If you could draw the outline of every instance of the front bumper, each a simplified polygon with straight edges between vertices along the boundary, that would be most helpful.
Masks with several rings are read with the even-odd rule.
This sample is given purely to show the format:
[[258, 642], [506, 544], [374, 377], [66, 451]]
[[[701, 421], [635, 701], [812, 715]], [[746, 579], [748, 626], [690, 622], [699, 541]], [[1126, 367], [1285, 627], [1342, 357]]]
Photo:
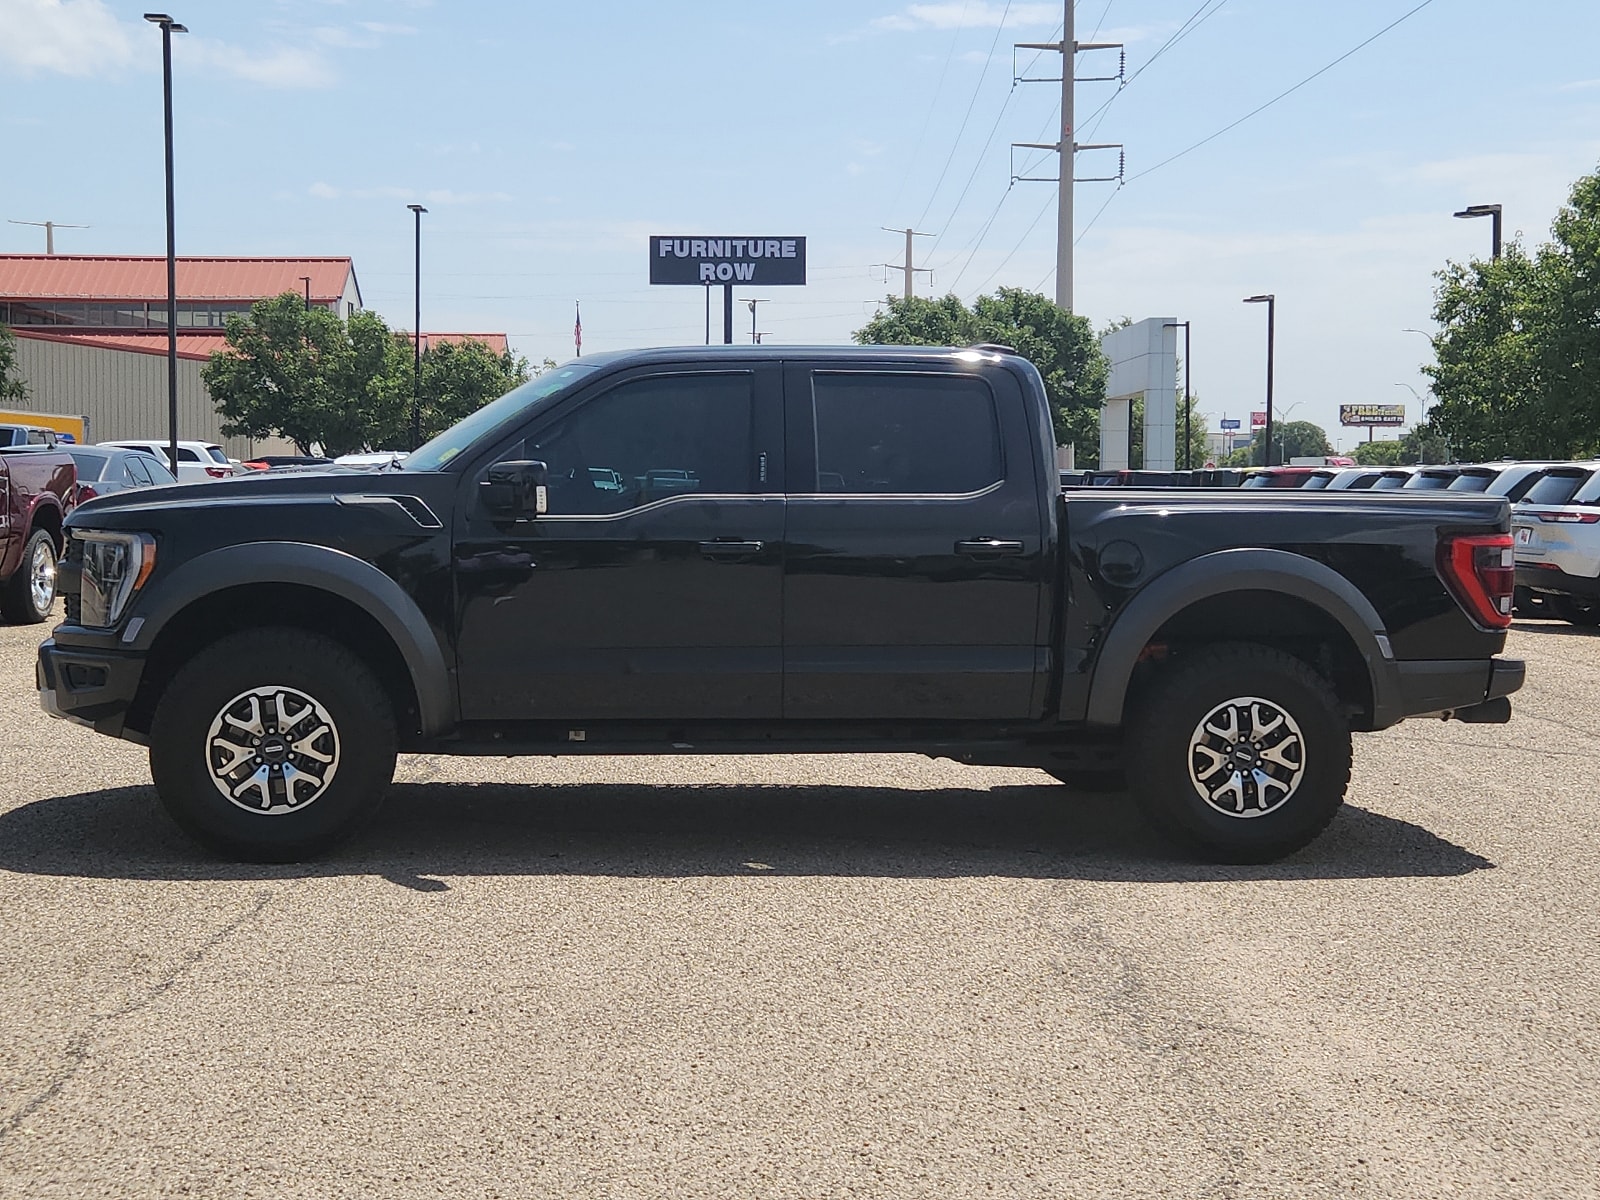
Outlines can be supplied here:
[[36, 666], [36, 682], [42, 708], [51, 716], [74, 721], [111, 736], [134, 736], [125, 732], [124, 723], [139, 686], [145, 662], [143, 654], [62, 645], [52, 638], [40, 645]]
[[1520, 688], [1525, 680], [1525, 665], [1523, 661], [1496, 658], [1487, 660], [1427, 660], [1398, 662], [1400, 693], [1404, 716], [1440, 716], [1478, 723], [1505, 723], [1510, 715], [1509, 695]]
[[1515, 585], [1536, 591], [1551, 592], [1587, 598], [1600, 598], [1600, 578], [1571, 574], [1552, 564], [1541, 564], [1531, 565], [1518, 563], [1515, 570]]

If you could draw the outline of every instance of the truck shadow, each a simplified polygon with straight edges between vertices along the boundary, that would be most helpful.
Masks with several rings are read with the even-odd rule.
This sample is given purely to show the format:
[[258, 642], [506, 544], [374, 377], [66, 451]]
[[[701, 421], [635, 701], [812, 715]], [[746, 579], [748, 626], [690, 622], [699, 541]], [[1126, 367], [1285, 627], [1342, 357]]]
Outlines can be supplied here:
[[1145, 827], [1127, 795], [1083, 796], [1050, 785], [928, 790], [810, 786], [563, 785], [533, 788], [499, 784], [412, 783], [395, 785], [376, 824], [327, 859], [290, 866], [259, 866], [218, 861], [198, 849], [166, 819], [151, 787], [119, 788], [46, 799], [0, 814], [0, 869], [22, 873], [120, 879], [235, 880], [376, 875], [421, 891], [449, 890], [437, 876], [540, 875], [671, 877], [754, 875], [925, 878], [987, 876], [1157, 882], [1460, 876], [1495, 864], [1416, 825], [1348, 804], [1322, 838], [1282, 863], [1227, 868], [1183, 859]]

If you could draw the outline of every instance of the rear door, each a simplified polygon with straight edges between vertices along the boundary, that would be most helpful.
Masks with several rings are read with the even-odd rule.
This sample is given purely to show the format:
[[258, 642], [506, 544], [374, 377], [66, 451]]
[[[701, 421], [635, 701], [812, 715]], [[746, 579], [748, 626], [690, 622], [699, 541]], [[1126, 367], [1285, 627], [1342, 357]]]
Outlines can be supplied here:
[[790, 363], [785, 374], [788, 497], [783, 617], [785, 719], [1021, 719], [1030, 716], [1035, 677], [1045, 668], [1040, 608], [1045, 569], [1038, 471], [1022, 388], [1010, 373], [943, 373]]

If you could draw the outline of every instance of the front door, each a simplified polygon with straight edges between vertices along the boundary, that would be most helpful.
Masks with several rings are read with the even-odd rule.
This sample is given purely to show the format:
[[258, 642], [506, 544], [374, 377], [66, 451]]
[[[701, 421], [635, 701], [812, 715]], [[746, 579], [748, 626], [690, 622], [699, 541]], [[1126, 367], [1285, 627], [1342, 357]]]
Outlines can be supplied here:
[[510, 524], [467, 497], [461, 507], [455, 555], [460, 703], [465, 720], [582, 719], [679, 720], [779, 717], [781, 710], [781, 611], [784, 505], [777, 478], [782, 449], [780, 384], [776, 367], [754, 366], [713, 371], [657, 369], [601, 384], [559, 409], [542, 415], [470, 471], [466, 486], [474, 491], [491, 461], [544, 460], [549, 470], [548, 515]]

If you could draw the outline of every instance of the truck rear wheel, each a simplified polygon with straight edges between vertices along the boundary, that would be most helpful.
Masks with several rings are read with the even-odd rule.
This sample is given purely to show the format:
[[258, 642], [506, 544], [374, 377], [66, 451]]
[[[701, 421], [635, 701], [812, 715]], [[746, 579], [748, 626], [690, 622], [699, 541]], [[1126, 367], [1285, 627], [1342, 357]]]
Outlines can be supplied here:
[[17, 624], [31, 624], [43, 622], [49, 617], [56, 597], [57, 555], [54, 539], [48, 530], [40, 529], [34, 531], [27, 540], [18, 566], [0, 593], [0, 614], [9, 622]]
[[1351, 745], [1349, 729], [1330, 684], [1307, 664], [1283, 651], [1255, 644], [1225, 644], [1202, 650], [1178, 662], [1154, 681], [1140, 705], [1131, 732], [1129, 766], [1131, 789], [1157, 829], [1214, 861], [1256, 864], [1276, 860], [1308, 844], [1329, 824], [1343, 801], [1350, 775]]
[[150, 736], [150, 764], [157, 790], [168, 812], [185, 831], [218, 854], [246, 861], [289, 862], [315, 857], [347, 838], [377, 811], [394, 771], [397, 739], [391, 702], [374, 674], [362, 660], [337, 641], [297, 629], [276, 628], [230, 635], [205, 648], [175, 674], [156, 708]]

